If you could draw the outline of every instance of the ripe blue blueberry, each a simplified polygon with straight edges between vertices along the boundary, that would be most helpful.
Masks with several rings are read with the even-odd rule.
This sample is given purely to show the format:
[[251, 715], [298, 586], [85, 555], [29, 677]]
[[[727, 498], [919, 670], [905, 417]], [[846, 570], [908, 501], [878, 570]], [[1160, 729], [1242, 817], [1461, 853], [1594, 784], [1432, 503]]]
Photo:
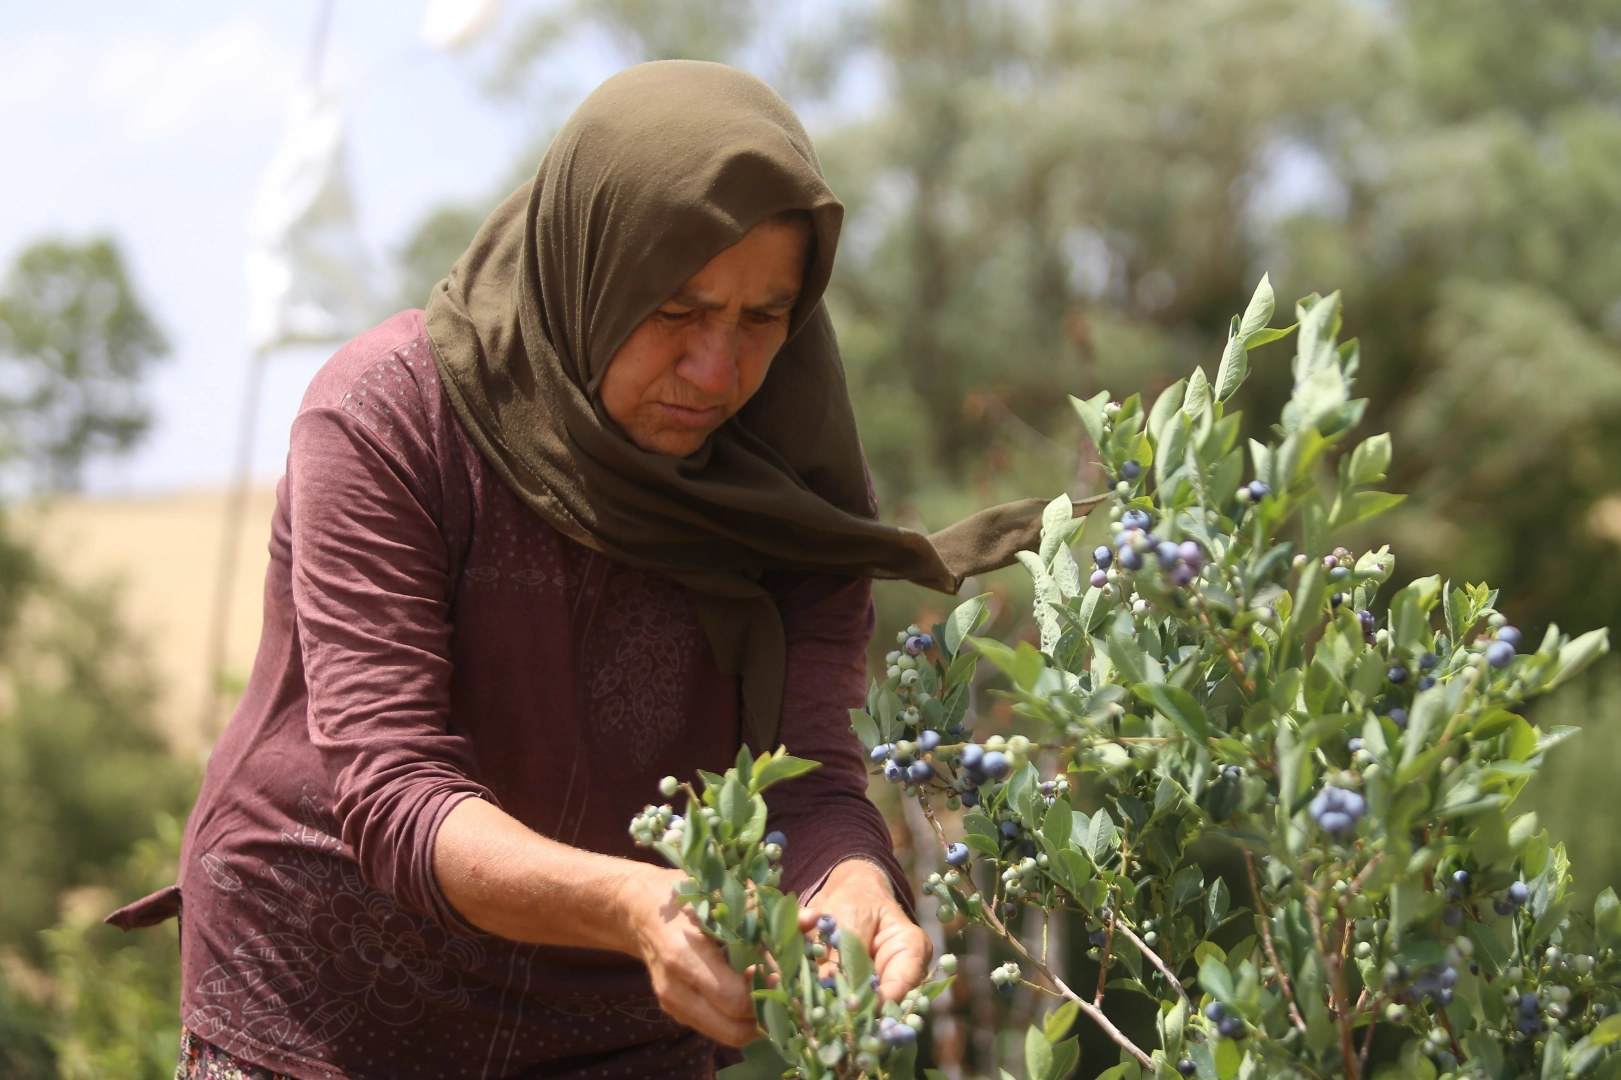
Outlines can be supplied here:
[[838, 925], [837, 919], [831, 915], [824, 914], [817, 919], [816, 928], [823, 936], [833, 933], [837, 929]]
[[1366, 801], [1358, 792], [1327, 785], [1315, 796], [1309, 805], [1309, 813], [1323, 831], [1337, 838], [1345, 836], [1354, 831], [1357, 822], [1366, 812]]
[[907, 655], [916, 657], [926, 651], [933, 642], [924, 635], [914, 635], [908, 637], [903, 645], [903, 649]]
[[1170, 569], [1180, 558], [1179, 545], [1167, 540], [1157, 544], [1155, 548], [1155, 555], [1162, 569]]
[[1374, 631], [1376, 624], [1375, 618], [1372, 612], [1366, 609], [1362, 609], [1357, 612], [1359, 623], [1364, 633], [1370, 633]]
[[971, 809], [979, 805], [980, 798], [977, 790], [970, 788], [961, 793], [960, 799], [963, 807]]
[[886, 761], [891, 755], [895, 745], [891, 743], [883, 743], [874, 747], [870, 752], [870, 759], [875, 763]]
[[1224, 1005], [1218, 1001], [1212, 1001], [1205, 1007], [1204, 1012], [1207, 1019], [1213, 1022], [1218, 1022], [1226, 1017], [1226, 1011]]
[[1507, 643], [1512, 647], [1517, 648], [1521, 642], [1522, 638], [1521, 632], [1513, 626], [1503, 626], [1496, 631], [1496, 639]]
[[1485, 653], [1488, 663], [1494, 668], [1500, 669], [1505, 668], [1511, 664], [1515, 656], [1515, 649], [1513, 645], [1505, 641], [1497, 640], [1488, 645]]
[[1230, 1016], [1218, 1022], [1217, 1027], [1218, 1032], [1221, 1036], [1235, 1040], [1244, 1038], [1247, 1034], [1247, 1029], [1242, 1019]]
[[840, 935], [840, 931], [836, 929], [823, 935], [825, 941], [828, 946], [835, 949], [839, 947]]
[[1522, 994], [1518, 1004], [1518, 1009], [1522, 1016], [1533, 1017], [1539, 1013], [1539, 1001], [1536, 993], [1528, 991]]
[[1387, 716], [1399, 730], [1405, 730], [1408, 723], [1408, 715], [1404, 708], [1397, 707], [1389, 709]]
[[950, 866], [960, 867], [966, 864], [970, 857], [970, 850], [964, 843], [952, 843], [946, 848], [945, 860]]
[[1500, 898], [1493, 901], [1493, 909], [1499, 916], [1506, 916], [1512, 913], [1516, 910], [1515, 905], [1505, 899]]
[[777, 847], [785, 849], [787, 841], [785, 834], [780, 831], [773, 831], [765, 835], [763, 842], [767, 845], [776, 845]]
[[1143, 470], [1141, 464], [1137, 461], [1133, 459], [1125, 462], [1121, 468], [1121, 475], [1125, 480], [1135, 482], [1141, 475]]
[[918, 735], [917, 744], [921, 752], [931, 752], [937, 748], [942, 740], [939, 732], [932, 730], [925, 730]]
[[1197, 1074], [1198, 1068], [1195, 1062], [1189, 1058], [1180, 1058], [1176, 1064], [1176, 1068], [1179, 1074], [1184, 1077], [1192, 1077]]
[[883, 772], [885, 779], [893, 783], [898, 783], [904, 781], [907, 775], [906, 769], [893, 759], [886, 763]]
[[1431, 652], [1425, 652], [1419, 659], [1419, 665], [1421, 670], [1427, 672], [1432, 670], [1439, 664], [1439, 659], [1437, 655]]
[[1204, 550], [1198, 542], [1193, 540], [1186, 540], [1180, 544], [1178, 549], [1180, 558], [1191, 567], [1196, 570], [1202, 566], [1204, 559]]
[[912, 1045], [916, 1042], [917, 1034], [915, 1030], [907, 1024], [899, 1023], [887, 1030], [884, 1035], [884, 1039], [890, 1046], [898, 1048]]
[[1173, 584], [1179, 587], [1186, 587], [1192, 583], [1196, 576], [1196, 571], [1190, 566], [1184, 563], [1178, 563], [1172, 570], [1170, 576]]
[[830, 977], [824, 977], [818, 980], [819, 986], [824, 990], [830, 991], [836, 989], [837, 984], [835, 978]]
[[1506, 895], [1509, 902], [1517, 907], [1525, 905], [1529, 900], [1530, 895], [1528, 886], [1523, 882], [1514, 882], [1508, 887]]
[[1460, 908], [1454, 907], [1448, 907], [1443, 913], [1442, 918], [1444, 923], [1449, 926], [1457, 926], [1461, 924], [1463, 920], [1463, 912]]
[[1248, 490], [1251, 500], [1258, 502], [1272, 494], [1272, 490], [1269, 485], [1259, 480], [1254, 480], [1248, 486]]
[[925, 761], [914, 761], [906, 770], [908, 779], [911, 783], [916, 784], [925, 782], [934, 776], [933, 768]]
[[1113, 561], [1113, 551], [1107, 546], [1098, 546], [1093, 553], [1094, 562], [1100, 570], [1107, 570]]
[[1016, 839], [1019, 835], [1021, 830], [1019, 824], [1015, 821], [1009, 820], [1003, 822], [1000, 827], [1000, 832], [1004, 839], [1010, 841]]
[[964, 767], [970, 769], [979, 768], [982, 764], [985, 752], [982, 746], [976, 743], [969, 743], [963, 747], [961, 755], [961, 762]]
[[1330, 604], [1332, 609], [1337, 609], [1345, 602], [1345, 594], [1338, 592], [1334, 592], [1330, 597]]
[[999, 751], [992, 751], [985, 754], [981, 766], [986, 775], [993, 779], [1000, 779], [1008, 774], [1011, 769], [1011, 763], [1006, 755]]
[[1142, 557], [1135, 549], [1128, 545], [1122, 545], [1118, 555], [1120, 567], [1128, 571], [1135, 571], [1141, 569], [1143, 562]]
[[1387, 677], [1388, 681], [1394, 684], [1399, 684], [1405, 681], [1408, 675], [1407, 671], [1404, 667], [1398, 666], [1391, 666], [1387, 672]]
[[1437, 680], [1435, 676], [1426, 674], [1420, 677], [1416, 684], [1416, 689], [1421, 692], [1429, 689], [1436, 685]]
[[1522, 1017], [1519, 1023], [1519, 1028], [1524, 1035], [1529, 1036], [1533, 1036], [1540, 1032], [1543, 1027], [1543, 1023], [1540, 1018], [1532, 1017]]
[[1126, 529], [1147, 530], [1153, 522], [1150, 514], [1143, 510], [1134, 508], [1124, 512], [1121, 518], [1121, 524]]
[[1329, 581], [1337, 583], [1346, 580], [1350, 575], [1350, 570], [1342, 566], [1337, 566], [1329, 570], [1328, 577]]
[[1471, 884], [1472, 878], [1470, 874], [1467, 870], [1460, 869], [1454, 872], [1452, 876], [1453, 883], [1461, 889], [1467, 891]]
[[1107, 943], [1109, 935], [1107, 930], [1102, 928], [1092, 931], [1089, 935], [1089, 941], [1092, 946], [1101, 947]]

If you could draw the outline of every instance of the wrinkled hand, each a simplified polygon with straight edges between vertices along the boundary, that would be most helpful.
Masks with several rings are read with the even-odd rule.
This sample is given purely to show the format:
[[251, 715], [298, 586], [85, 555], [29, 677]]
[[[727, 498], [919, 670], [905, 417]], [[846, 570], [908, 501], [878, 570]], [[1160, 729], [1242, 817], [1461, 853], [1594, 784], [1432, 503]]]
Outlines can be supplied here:
[[723, 1044], [739, 1048], [759, 1037], [750, 988], [744, 977], [732, 969], [721, 946], [705, 934], [691, 910], [675, 902], [671, 887], [685, 876], [680, 871], [649, 868], [640, 869], [623, 885], [620, 900], [628, 930], [637, 946], [636, 952], [650, 971], [653, 988], [663, 1010], [675, 1020]]
[[931, 959], [933, 946], [926, 933], [910, 919], [894, 896], [888, 877], [875, 865], [862, 859], [850, 859], [836, 866], [802, 915], [802, 925], [809, 926], [820, 913], [833, 915], [841, 930], [852, 929], [868, 946], [880, 984], [879, 995], [886, 1000], [896, 1001], [922, 982]]

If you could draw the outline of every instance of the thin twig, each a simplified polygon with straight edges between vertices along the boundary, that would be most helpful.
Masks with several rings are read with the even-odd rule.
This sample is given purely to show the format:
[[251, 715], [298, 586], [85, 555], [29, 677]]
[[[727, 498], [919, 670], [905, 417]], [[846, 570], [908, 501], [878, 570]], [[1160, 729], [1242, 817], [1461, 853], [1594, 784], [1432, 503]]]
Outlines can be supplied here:
[[[1291, 981], [1276, 952], [1269, 922], [1264, 915], [1260, 917], [1261, 934], [1264, 948], [1288, 1003], [1291, 1021], [1299, 1031], [1305, 1032], [1307, 1027], [1298, 1005]], [[1253, 896], [1259, 905], [1261, 899], [1254, 856], [1252, 851], [1245, 847], [1244, 854]]]
[[1448, 1035], [1452, 1051], [1458, 1062], [1462, 1063], [1466, 1060], [1466, 1056], [1456, 1034], [1449, 1016], [1444, 1008], [1440, 1008], [1435, 1011]]
[[1094, 1004], [1101, 1007], [1105, 995], [1110, 953], [1115, 927], [1115, 917], [1113, 905], [1105, 905], [1105, 929], [1106, 937], [1100, 952], [1098, 980], [1093, 1000]]
[[1340, 1036], [1341, 1051], [1349, 1080], [1360, 1080], [1360, 1070], [1352, 1032], [1350, 1011], [1347, 1007], [1343, 965], [1337, 952], [1330, 954], [1324, 947], [1324, 931], [1317, 892], [1309, 886], [1305, 891], [1308, 911], [1313, 931], [1314, 944], [1320, 960], [1331, 979], [1331, 1000], [1335, 1010]]
[[1224, 635], [1216, 629], [1210, 618], [1202, 596], [1195, 590], [1192, 595], [1202, 621], [1207, 631], [1221, 643], [1224, 653], [1235, 673], [1252, 700], [1256, 694], [1256, 687], [1237, 654]]
[[984, 909], [984, 922], [1012, 947], [1014, 951], [1031, 964], [1066, 998], [1076, 1003], [1079, 1009], [1101, 1028], [1118, 1045], [1132, 1054], [1145, 1069], [1154, 1070], [1153, 1059], [1111, 1022], [1101, 1009], [1075, 992], [1030, 953], [1018, 939], [1007, 930], [989, 907]]

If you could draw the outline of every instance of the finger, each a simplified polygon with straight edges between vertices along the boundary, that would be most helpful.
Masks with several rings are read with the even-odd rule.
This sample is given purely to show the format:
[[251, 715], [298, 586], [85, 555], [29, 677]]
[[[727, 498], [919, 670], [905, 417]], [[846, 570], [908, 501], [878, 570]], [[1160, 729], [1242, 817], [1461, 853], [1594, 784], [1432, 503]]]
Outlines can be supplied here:
[[693, 948], [689, 955], [698, 962], [685, 968], [684, 973], [695, 991], [705, 999], [721, 1014], [754, 1023], [753, 997], [748, 981], [732, 968], [719, 947], [707, 937], [702, 942], [703, 948]]
[[673, 1019], [723, 1044], [734, 1047], [742, 1047], [758, 1038], [758, 1027], [752, 1016], [746, 1021], [723, 1014], [710, 1002], [696, 992], [679, 992], [660, 998], [661, 1006]]
[[923, 981], [932, 953], [932, 943], [921, 929], [908, 922], [903, 926], [888, 928], [874, 958], [874, 967], [880, 979], [879, 994], [883, 999], [893, 1001], [900, 998]]
[[798, 921], [798, 927], [801, 933], [807, 933], [814, 928], [821, 913], [813, 909], [803, 908], [799, 910]]

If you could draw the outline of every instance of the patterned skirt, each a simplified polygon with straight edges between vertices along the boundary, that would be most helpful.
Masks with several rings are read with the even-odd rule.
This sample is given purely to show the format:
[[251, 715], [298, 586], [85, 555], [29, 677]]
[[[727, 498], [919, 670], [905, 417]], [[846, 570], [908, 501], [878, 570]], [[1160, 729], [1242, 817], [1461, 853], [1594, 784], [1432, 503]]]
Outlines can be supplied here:
[[192, 1034], [189, 1030], [182, 1028], [179, 1059], [174, 1080], [292, 1080], [284, 1074], [275, 1073], [262, 1067], [244, 1062]]

